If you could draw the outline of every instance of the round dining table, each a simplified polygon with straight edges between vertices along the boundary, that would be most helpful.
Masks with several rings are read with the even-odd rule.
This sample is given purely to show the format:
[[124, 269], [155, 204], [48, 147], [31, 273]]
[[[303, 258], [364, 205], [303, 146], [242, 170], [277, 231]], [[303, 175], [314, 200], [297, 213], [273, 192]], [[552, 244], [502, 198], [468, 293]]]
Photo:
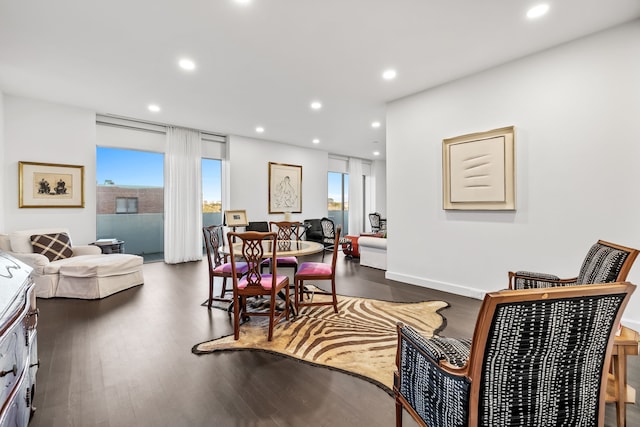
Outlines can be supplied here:
[[[276, 240], [274, 245], [274, 240], [262, 240], [263, 251], [262, 258], [268, 258], [272, 257], [273, 248], [276, 247], [276, 257], [295, 256], [302, 256], [322, 252], [325, 246], [321, 243], [303, 240]], [[242, 242], [233, 243], [234, 254], [238, 256], [242, 254]], [[227, 245], [220, 248], [220, 252], [224, 255], [230, 255], [230, 247]], [[297, 316], [294, 303], [290, 300], [290, 308], [294, 317]], [[233, 301], [229, 306], [228, 311], [233, 310]], [[282, 292], [278, 295], [285, 300], [285, 295]], [[294, 284], [289, 285], [294, 287]]]
[[[320, 252], [324, 249], [324, 245], [321, 243], [303, 240], [276, 240], [274, 245], [274, 240], [264, 240], [262, 244], [264, 252], [263, 254], [263, 258], [271, 258], [274, 246], [276, 249], [276, 256], [284, 257], [293, 256], [302, 256]], [[235, 254], [242, 254], [241, 242], [233, 243]], [[225, 255], [230, 255], [230, 248], [227, 244], [220, 249], [221, 253]]]

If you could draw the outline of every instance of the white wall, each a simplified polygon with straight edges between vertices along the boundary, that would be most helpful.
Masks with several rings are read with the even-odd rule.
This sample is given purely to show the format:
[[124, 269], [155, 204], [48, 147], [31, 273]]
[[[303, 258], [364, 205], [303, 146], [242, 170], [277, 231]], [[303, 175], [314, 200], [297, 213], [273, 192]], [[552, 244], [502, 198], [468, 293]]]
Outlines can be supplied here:
[[[7, 180], [6, 176], [8, 167], [7, 169], [5, 162], [4, 123], [4, 95], [2, 91], [0, 91], [0, 165], [2, 165], [2, 169], [0, 172], [0, 188], [5, 189]], [[4, 195], [0, 199], [0, 232], [5, 229], [5, 217], [6, 193], [3, 189], [2, 194]]]
[[[19, 97], [4, 95], [4, 157], [2, 165], [6, 182], [3, 187], [4, 217], [3, 232], [40, 227], [60, 226], [68, 228], [75, 244], [84, 244], [94, 241], [96, 236], [95, 167], [95, 142], [96, 136], [95, 113], [87, 110]], [[18, 208], [18, 161], [79, 165], [84, 166], [84, 208]]]
[[[388, 220], [391, 228], [388, 244], [388, 277], [394, 279], [476, 297], [507, 286], [507, 270], [526, 270], [553, 273], [565, 278], [575, 276], [589, 247], [599, 238], [640, 249], [640, 199], [637, 182], [640, 153], [640, 20], [392, 103], [388, 106], [387, 129]], [[516, 127], [517, 208], [516, 212], [458, 212], [442, 210], [441, 146], [444, 138], [492, 129], [511, 125]], [[640, 326], [640, 295], [637, 291], [623, 319], [636, 327]], [[640, 259], [632, 269], [628, 279], [640, 284]]]
[[387, 203], [386, 190], [387, 186], [386, 169], [386, 161], [378, 160], [373, 162], [372, 167], [372, 174], [375, 178], [375, 205], [373, 210], [379, 212], [383, 218], [386, 218], [387, 210]]
[[268, 178], [269, 162], [298, 165], [302, 165], [302, 214], [291, 214], [292, 220], [302, 220], [310, 218], [321, 218], [327, 215], [327, 186], [328, 154], [323, 151], [305, 148], [263, 140], [230, 135], [229, 140], [228, 164], [231, 187], [229, 198], [229, 210], [245, 209], [249, 221], [273, 221], [284, 220], [284, 214], [268, 214]]

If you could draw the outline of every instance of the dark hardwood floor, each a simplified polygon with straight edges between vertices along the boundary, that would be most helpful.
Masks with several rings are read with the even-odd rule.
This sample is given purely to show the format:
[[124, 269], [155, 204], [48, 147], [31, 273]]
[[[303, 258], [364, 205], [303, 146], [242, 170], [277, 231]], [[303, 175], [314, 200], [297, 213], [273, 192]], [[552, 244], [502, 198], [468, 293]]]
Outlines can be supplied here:
[[[394, 426], [394, 399], [378, 387], [358, 378], [273, 355], [254, 352], [234, 352], [197, 356], [191, 353], [192, 345], [232, 332], [231, 320], [225, 312], [200, 306], [207, 296], [208, 279], [206, 261], [174, 265], [152, 263], [144, 265], [145, 285], [99, 300], [39, 299], [38, 351], [41, 364], [38, 372], [35, 405], [37, 409], [30, 427], [80, 426], [241, 426]], [[349, 260], [340, 255], [338, 262], [338, 293], [397, 301], [446, 300], [451, 306], [441, 312], [448, 322], [443, 336], [471, 337], [480, 301], [386, 280], [382, 271], [360, 266], [357, 261]], [[629, 359], [629, 382], [637, 388], [640, 384], [640, 365], [636, 356]], [[640, 425], [640, 411], [636, 405], [628, 405], [628, 425]], [[607, 426], [615, 426], [615, 406], [607, 405]], [[415, 425], [405, 413], [405, 426]]]

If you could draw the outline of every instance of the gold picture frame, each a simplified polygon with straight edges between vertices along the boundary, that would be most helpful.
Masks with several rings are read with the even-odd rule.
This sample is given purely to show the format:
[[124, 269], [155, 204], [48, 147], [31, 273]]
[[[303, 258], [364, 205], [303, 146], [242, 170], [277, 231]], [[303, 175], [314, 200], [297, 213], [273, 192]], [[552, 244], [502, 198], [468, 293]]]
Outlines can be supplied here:
[[515, 129], [513, 125], [484, 132], [469, 134], [443, 140], [443, 210], [516, 210], [515, 185]]
[[302, 213], [302, 166], [269, 162], [268, 196], [269, 210], [269, 214], [286, 213]]
[[84, 208], [84, 166], [20, 161], [18, 171], [19, 179], [19, 208]]
[[225, 224], [229, 227], [243, 227], [248, 225], [246, 210], [226, 210], [225, 213]]

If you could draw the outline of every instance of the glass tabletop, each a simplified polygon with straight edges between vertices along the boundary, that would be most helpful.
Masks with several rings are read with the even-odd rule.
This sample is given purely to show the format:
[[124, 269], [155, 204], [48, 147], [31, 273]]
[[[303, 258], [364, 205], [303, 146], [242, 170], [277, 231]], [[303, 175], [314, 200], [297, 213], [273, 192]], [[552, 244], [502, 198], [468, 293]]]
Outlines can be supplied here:
[[[301, 256], [321, 252], [324, 247], [321, 243], [311, 241], [299, 240], [279, 240], [275, 242], [277, 256]], [[274, 241], [270, 240], [264, 240], [262, 244], [264, 252], [263, 257], [271, 257], [274, 245]], [[241, 244], [242, 242], [234, 243], [234, 253], [238, 254], [242, 253]], [[222, 253], [228, 255], [230, 251], [228, 246], [224, 246], [221, 250]]]

